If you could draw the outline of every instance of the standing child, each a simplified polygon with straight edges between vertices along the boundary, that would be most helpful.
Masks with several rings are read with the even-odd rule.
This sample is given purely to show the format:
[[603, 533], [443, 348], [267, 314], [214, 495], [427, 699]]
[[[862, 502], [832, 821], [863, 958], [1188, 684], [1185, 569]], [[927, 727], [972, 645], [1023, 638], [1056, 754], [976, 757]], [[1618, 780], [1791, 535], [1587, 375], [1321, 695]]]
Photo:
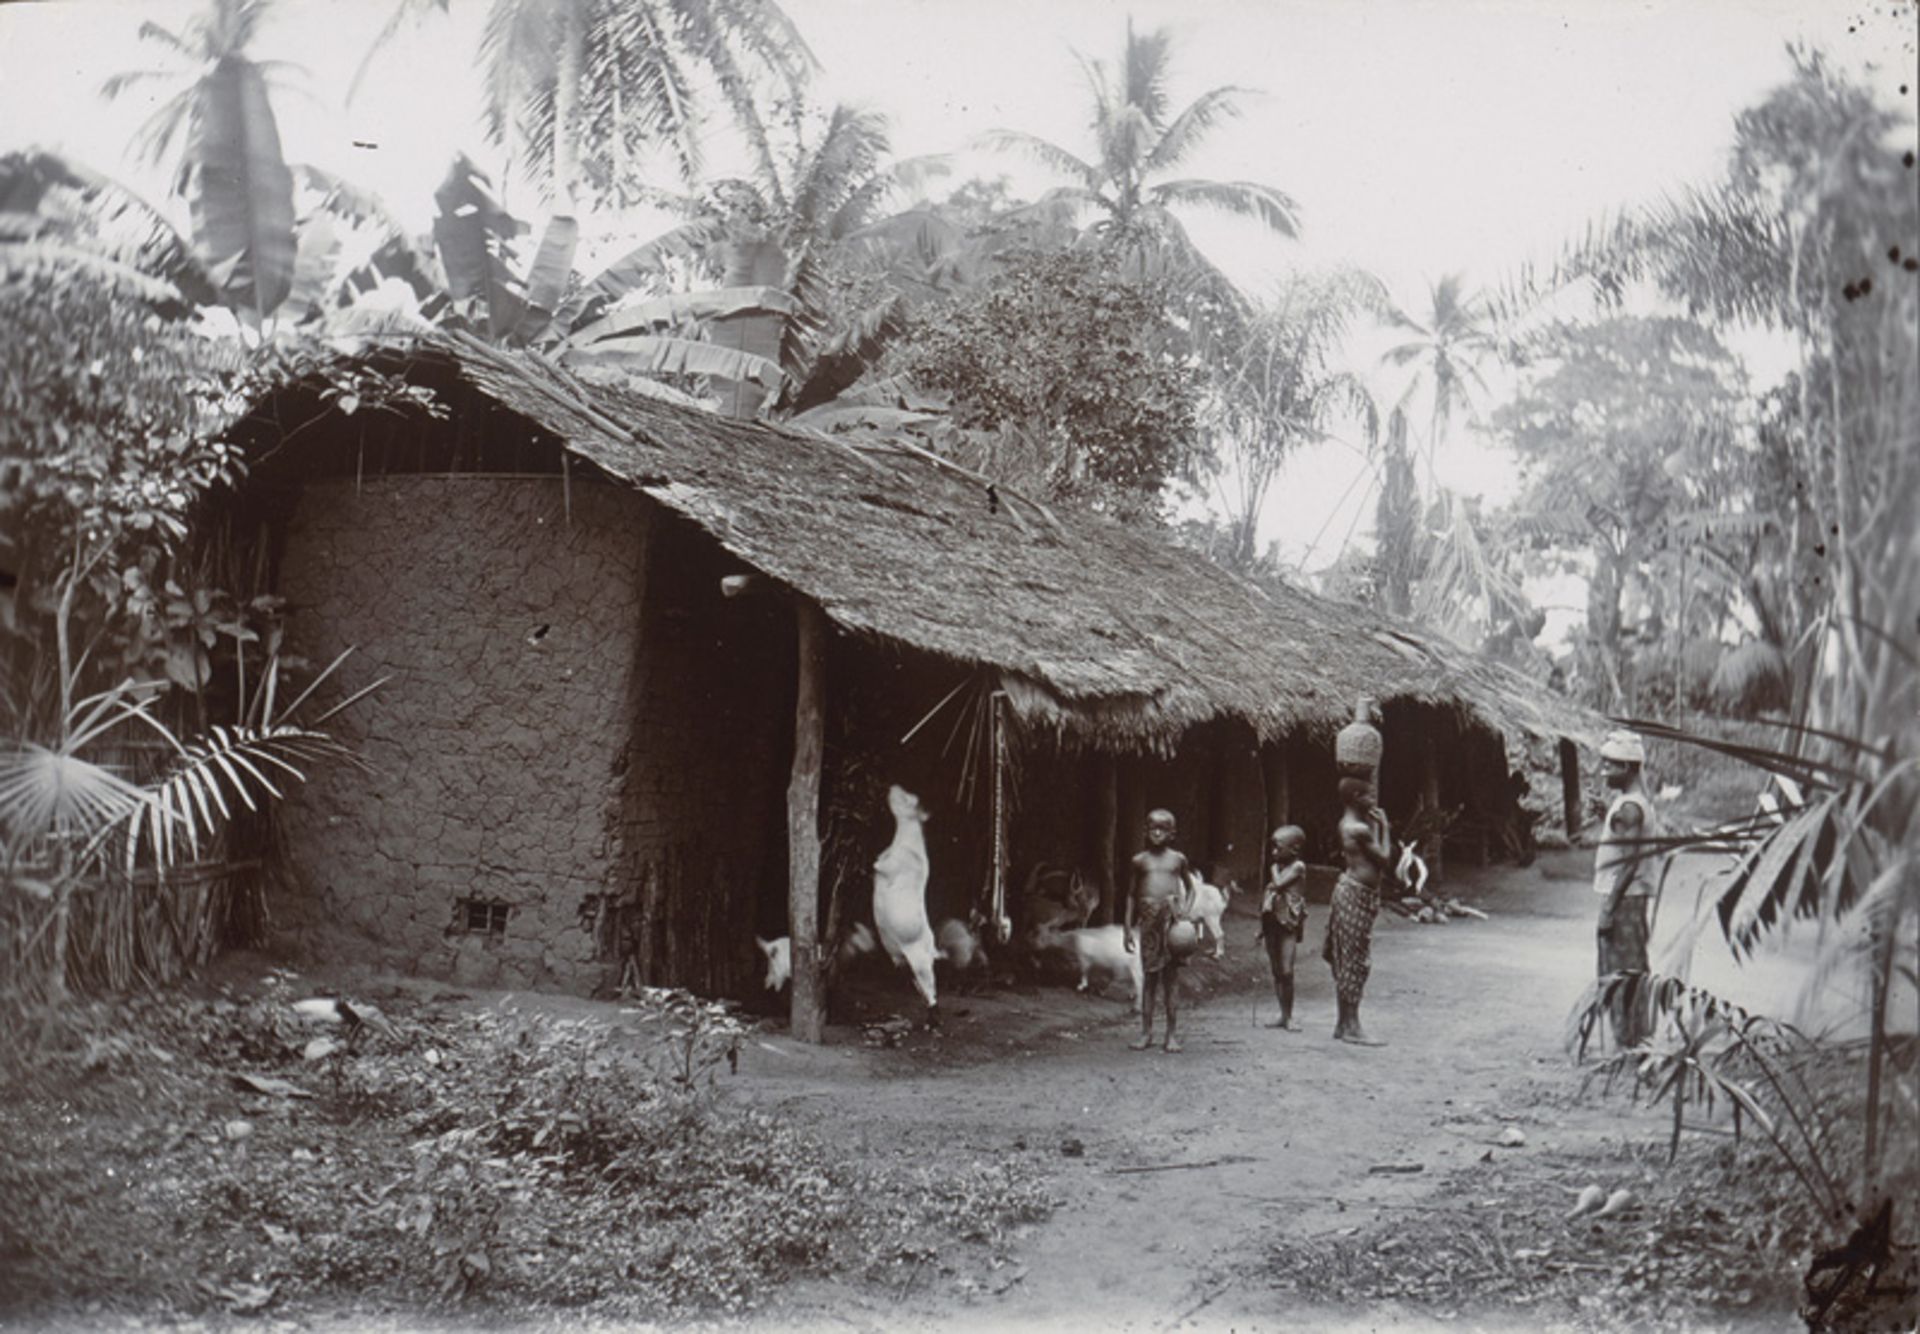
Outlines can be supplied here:
[[1280, 1017], [1267, 1026], [1295, 1032], [1299, 1027], [1294, 1021], [1295, 963], [1299, 942], [1304, 938], [1307, 915], [1305, 895], [1304, 830], [1290, 825], [1275, 829], [1270, 839], [1260, 929], [1271, 967]]
[[1124, 945], [1129, 954], [1135, 950], [1134, 919], [1139, 918], [1138, 946], [1144, 976], [1142, 995], [1142, 1032], [1131, 1048], [1140, 1051], [1151, 1046], [1156, 991], [1165, 995], [1167, 1053], [1181, 1051], [1176, 1033], [1176, 1000], [1178, 960], [1170, 948], [1168, 934], [1174, 923], [1185, 918], [1190, 908], [1189, 876], [1194, 874], [1186, 856], [1171, 846], [1178, 830], [1172, 813], [1156, 809], [1147, 817], [1146, 836], [1147, 848], [1132, 858], [1130, 891], [1125, 917]]

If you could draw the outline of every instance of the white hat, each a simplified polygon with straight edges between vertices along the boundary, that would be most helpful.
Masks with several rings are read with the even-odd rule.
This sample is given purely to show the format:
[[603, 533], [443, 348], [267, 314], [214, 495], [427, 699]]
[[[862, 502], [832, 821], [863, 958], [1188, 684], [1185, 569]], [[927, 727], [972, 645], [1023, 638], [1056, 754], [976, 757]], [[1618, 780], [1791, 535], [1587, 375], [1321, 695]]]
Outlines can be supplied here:
[[1607, 735], [1600, 748], [1601, 759], [1644, 765], [1645, 753], [1642, 741], [1636, 733], [1626, 730], [1614, 730]]

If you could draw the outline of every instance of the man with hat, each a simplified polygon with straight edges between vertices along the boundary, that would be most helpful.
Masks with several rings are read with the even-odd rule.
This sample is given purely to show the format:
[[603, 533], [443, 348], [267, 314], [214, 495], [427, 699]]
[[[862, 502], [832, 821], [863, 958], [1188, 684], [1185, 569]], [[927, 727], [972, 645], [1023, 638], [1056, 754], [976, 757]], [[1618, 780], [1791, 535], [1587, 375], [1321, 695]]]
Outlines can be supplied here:
[[[1652, 801], [1643, 784], [1644, 748], [1640, 737], [1632, 731], [1616, 730], [1607, 735], [1600, 750], [1604, 781], [1613, 793], [1596, 853], [1593, 889], [1603, 900], [1597, 921], [1598, 977], [1629, 973], [1648, 973], [1649, 899], [1653, 886], [1647, 842], [1655, 836], [1656, 822]], [[1610, 1009], [1615, 1038], [1623, 1048], [1634, 1046], [1647, 1035], [1643, 1004], [1625, 991]]]

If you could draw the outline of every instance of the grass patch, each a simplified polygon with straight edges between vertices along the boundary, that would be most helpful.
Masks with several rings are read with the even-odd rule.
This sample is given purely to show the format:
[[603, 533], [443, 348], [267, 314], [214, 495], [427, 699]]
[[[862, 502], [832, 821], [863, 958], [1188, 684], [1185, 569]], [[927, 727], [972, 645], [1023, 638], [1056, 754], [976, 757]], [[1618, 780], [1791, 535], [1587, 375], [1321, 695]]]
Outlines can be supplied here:
[[281, 976], [251, 1000], [159, 996], [78, 1012], [62, 1050], [14, 1076], [0, 1099], [0, 1131], [11, 1150], [0, 1162], [0, 1309], [21, 1313], [84, 1309], [191, 1312], [434, 1302], [515, 1310], [567, 1309], [632, 1320], [750, 1310], [792, 1278], [838, 1276], [891, 1283], [943, 1246], [1001, 1247], [1020, 1225], [1046, 1218], [1055, 1204], [1044, 1183], [995, 1161], [961, 1161], [932, 1172], [854, 1161], [823, 1133], [734, 1104], [725, 1095], [725, 1074], [743, 1030], [718, 1008], [657, 992], [613, 1022], [394, 1007], [347, 1045], [339, 1028], [309, 1028], [292, 1010], [290, 979]]

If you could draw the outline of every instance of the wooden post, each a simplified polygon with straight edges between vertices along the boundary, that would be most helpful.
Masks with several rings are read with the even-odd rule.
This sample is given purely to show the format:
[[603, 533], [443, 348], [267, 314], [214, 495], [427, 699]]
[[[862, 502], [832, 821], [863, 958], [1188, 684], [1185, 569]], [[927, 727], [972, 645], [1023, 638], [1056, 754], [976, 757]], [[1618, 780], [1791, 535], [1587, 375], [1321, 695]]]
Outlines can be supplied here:
[[824, 666], [827, 631], [825, 615], [817, 604], [803, 597], [795, 597], [797, 679], [794, 750], [787, 795], [789, 864], [789, 930], [792, 970], [790, 1034], [796, 1040], [819, 1044], [824, 1036], [825, 999], [819, 947], [818, 910], [821, 847], [819, 817], [824, 739]]
[[1582, 799], [1578, 750], [1571, 740], [1562, 737], [1557, 746], [1561, 770], [1564, 819], [1566, 832], [1570, 839], [1578, 835], [1581, 827]]
[[1119, 820], [1118, 763], [1113, 754], [1102, 752], [1096, 758], [1095, 788], [1096, 806], [1096, 874], [1099, 878], [1101, 898], [1101, 921], [1106, 924], [1118, 921], [1119, 893], [1116, 858]]
[[1130, 754], [1123, 760], [1119, 784], [1118, 817], [1114, 840], [1116, 876], [1112, 921], [1124, 920], [1125, 898], [1131, 888], [1127, 881], [1132, 856], [1142, 848], [1147, 807], [1146, 787], [1152, 760], [1144, 754]]
[[[1421, 804], [1437, 818], [1442, 813], [1441, 798], [1439, 746], [1429, 729], [1423, 737]], [[1429, 873], [1429, 883], [1436, 886], [1442, 882], [1445, 840], [1445, 832], [1443, 828], [1431, 836], [1425, 858]]]

